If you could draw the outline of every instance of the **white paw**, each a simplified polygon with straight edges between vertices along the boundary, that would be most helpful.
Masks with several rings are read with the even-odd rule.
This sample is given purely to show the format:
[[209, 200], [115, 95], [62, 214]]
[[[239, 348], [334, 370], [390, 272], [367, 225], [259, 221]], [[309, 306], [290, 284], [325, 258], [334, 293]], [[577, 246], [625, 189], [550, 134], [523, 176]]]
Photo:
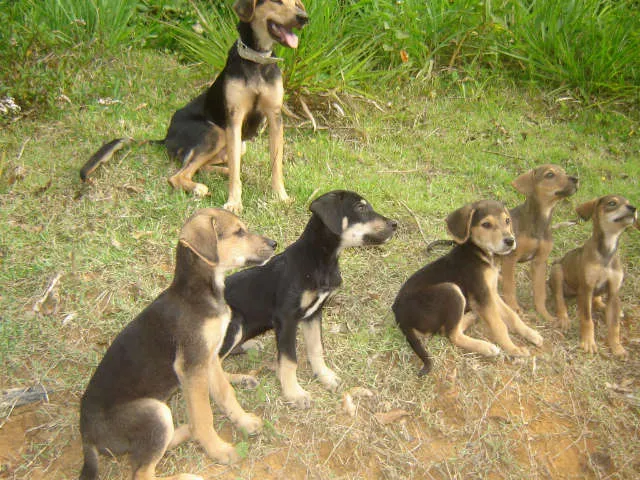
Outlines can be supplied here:
[[285, 395], [285, 399], [288, 403], [292, 403], [296, 407], [300, 409], [309, 409], [311, 406], [311, 395], [306, 391], [300, 387], [294, 394]]
[[527, 333], [526, 339], [538, 347], [541, 347], [543, 344], [543, 339], [541, 335], [536, 331], [532, 329], [530, 329]]
[[317, 375], [318, 380], [323, 384], [326, 389], [333, 392], [337, 391], [340, 383], [340, 379], [335, 372], [328, 368], [320, 374]]
[[194, 196], [201, 198], [207, 196], [209, 193], [208, 187], [205, 185], [200, 183], [196, 183], [194, 188], [193, 191]]
[[224, 204], [223, 208], [237, 215], [241, 214], [243, 209], [242, 203], [240, 202], [228, 202]]
[[248, 413], [241, 417], [237, 424], [238, 428], [245, 431], [249, 435], [253, 435], [258, 433], [262, 430], [263, 422], [260, 418], [253, 414]]

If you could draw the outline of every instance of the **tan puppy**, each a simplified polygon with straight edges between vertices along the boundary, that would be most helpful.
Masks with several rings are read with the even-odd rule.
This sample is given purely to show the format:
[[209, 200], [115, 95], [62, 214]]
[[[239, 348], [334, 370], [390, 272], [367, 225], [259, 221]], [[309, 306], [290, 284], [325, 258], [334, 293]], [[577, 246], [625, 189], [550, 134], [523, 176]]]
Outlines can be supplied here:
[[592, 316], [594, 300], [598, 301], [601, 294], [607, 294], [608, 298], [605, 308], [605, 314], [608, 330], [607, 341], [615, 356], [626, 356], [627, 352], [619, 342], [621, 306], [619, 296], [619, 290], [623, 280], [623, 269], [617, 251], [619, 238], [622, 232], [637, 220], [636, 208], [630, 204], [625, 197], [614, 195], [608, 195], [588, 201], [577, 207], [576, 211], [584, 220], [593, 219], [593, 233], [583, 246], [570, 251], [560, 260], [553, 265], [549, 282], [556, 302], [556, 311], [560, 327], [565, 331], [570, 325], [564, 296], [576, 296], [578, 316], [580, 320], [580, 345], [586, 353], [597, 353]]
[[502, 278], [503, 296], [507, 304], [517, 312], [522, 313], [516, 297], [516, 263], [531, 262], [531, 276], [535, 309], [548, 322], [554, 321], [546, 307], [546, 271], [547, 261], [553, 246], [551, 223], [553, 211], [559, 200], [569, 197], [577, 191], [578, 179], [569, 175], [559, 166], [546, 164], [519, 176], [512, 183], [516, 190], [526, 196], [524, 203], [510, 210], [517, 246], [514, 252], [502, 258]]

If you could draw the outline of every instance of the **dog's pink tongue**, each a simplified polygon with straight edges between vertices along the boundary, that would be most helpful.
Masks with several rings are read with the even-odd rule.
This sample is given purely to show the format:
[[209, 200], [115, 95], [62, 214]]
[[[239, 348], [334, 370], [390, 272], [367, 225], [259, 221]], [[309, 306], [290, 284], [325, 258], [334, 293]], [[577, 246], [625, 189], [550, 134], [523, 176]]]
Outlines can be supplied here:
[[281, 30], [282, 37], [285, 44], [287, 46], [291, 48], [296, 49], [298, 46], [298, 42], [299, 40], [297, 36], [293, 32], [289, 32], [283, 28]]

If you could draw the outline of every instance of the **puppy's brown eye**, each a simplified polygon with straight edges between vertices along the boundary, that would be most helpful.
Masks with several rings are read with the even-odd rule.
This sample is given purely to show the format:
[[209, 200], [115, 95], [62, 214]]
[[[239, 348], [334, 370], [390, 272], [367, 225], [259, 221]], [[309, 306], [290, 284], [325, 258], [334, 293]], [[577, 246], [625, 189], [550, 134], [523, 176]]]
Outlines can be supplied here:
[[246, 235], [246, 232], [244, 230], [240, 229], [236, 231], [235, 234], [238, 237], [242, 237]]
[[506, 225], [510, 225], [511, 221], [511, 219], [510, 218], [506, 218], [505, 221]]
[[551, 171], [545, 174], [545, 178], [549, 179], [554, 177], [555, 175], [555, 173]]
[[608, 202], [608, 206], [613, 207], [615, 207], [617, 204], [617, 202], [612, 200], [613, 201]]
[[480, 225], [484, 228], [487, 229], [492, 228], [492, 224], [489, 222], [484, 222]]

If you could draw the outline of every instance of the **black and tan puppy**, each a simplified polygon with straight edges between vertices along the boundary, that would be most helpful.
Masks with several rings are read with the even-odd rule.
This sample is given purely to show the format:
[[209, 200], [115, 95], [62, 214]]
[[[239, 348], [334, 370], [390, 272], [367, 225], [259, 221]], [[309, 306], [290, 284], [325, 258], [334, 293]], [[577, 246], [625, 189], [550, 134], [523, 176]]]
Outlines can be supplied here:
[[501, 350], [494, 344], [469, 337], [464, 333], [472, 318], [464, 313], [471, 310], [486, 321], [496, 342], [510, 355], [522, 356], [530, 354], [526, 348], [516, 346], [509, 337], [508, 327], [537, 346], [542, 345], [543, 339], [537, 332], [526, 325], [520, 318], [500, 297], [497, 290], [498, 270], [495, 257], [510, 254], [516, 247], [516, 242], [512, 229], [509, 213], [502, 203], [489, 199], [468, 204], [452, 213], [446, 219], [448, 230], [458, 244], [446, 255], [420, 269], [409, 278], [400, 289], [392, 308], [397, 322], [416, 354], [420, 357], [424, 364], [420, 374], [427, 374], [431, 368], [431, 361], [417, 334], [427, 334], [442, 331], [457, 346], [487, 356], [497, 355]]
[[597, 353], [592, 315], [593, 304], [599, 300], [601, 295], [606, 294], [608, 298], [606, 303], [605, 314], [608, 331], [607, 342], [615, 356], [626, 356], [627, 352], [620, 343], [620, 322], [621, 304], [618, 293], [623, 280], [623, 268], [617, 251], [620, 234], [637, 220], [636, 208], [625, 198], [617, 195], [607, 195], [582, 204], [575, 209], [584, 220], [593, 219], [593, 233], [584, 245], [569, 252], [552, 266], [549, 282], [556, 302], [556, 312], [560, 326], [565, 331], [570, 325], [564, 296], [575, 296], [577, 303], [577, 313], [580, 323], [580, 346], [587, 353]]
[[[250, 433], [258, 431], [262, 424], [260, 418], [245, 412], [237, 402], [234, 392], [221, 368], [218, 355], [231, 314], [224, 300], [224, 272], [230, 269], [262, 263], [273, 254], [276, 242], [249, 232], [235, 215], [221, 209], [202, 209], [190, 218], [182, 228], [177, 249], [175, 273], [172, 284], [118, 334], [95, 371], [81, 400], [80, 427], [83, 442], [84, 462], [80, 478], [85, 480], [98, 478], [98, 451], [117, 455], [129, 453], [134, 479], [154, 479], [156, 465], [168, 449], [191, 437], [198, 441], [212, 459], [225, 464], [237, 461], [239, 457], [233, 446], [221, 439], [213, 429], [213, 417], [209, 398], [210, 394], [223, 412], [239, 427]], [[182, 388], [190, 423], [174, 429], [171, 411], [165, 402], [178, 388]], [[198, 479], [202, 477], [185, 474], [170, 477], [177, 480]]]
[[502, 257], [502, 284], [504, 301], [516, 312], [522, 313], [516, 297], [516, 263], [531, 262], [531, 277], [535, 310], [548, 322], [554, 321], [546, 307], [546, 273], [547, 261], [553, 247], [551, 224], [553, 211], [559, 200], [569, 197], [577, 191], [578, 179], [569, 175], [559, 166], [546, 164], [519, 176], [512, 183], [516, 190], [526, 196], [524, 203], [510, 210], [517, 247], [513, 252]]
[[[282, 167], [283, 149], [283, 125], [281, 113], [283, 98], [282, 74], [272, 50], [275, 43], [291, 48], [298, 48], [298, 38], [293, 32], [293, 28], [302, 28], [309, 20], [301, 0], [236, 0], [233, 7], [239, 18], [238, 31], [240, 37], [229, 50], [226, 65], [209, 89], [173, 115], [165, 139], [158, 142], [165, 145], [170, 155], [180, 160], [182, 168], [169, 179], [171, 186], [202, 196], [209, 194], [205, 184], [193, 182], [192, 177], [202, 166], [226, 163], [228, 167], [214, 167], [220, 171], [229, 174], [229, 197], [224, 207], [237, 213], [242, 210], [240, 167], [243, 141], [255, 137], [265, 118], [268, 123], [273, 192], [281, 200], [289, 199], [284, 186]], [[116, 139], [105, 145], [82, 167], [80, 175], [83, 180], [101, 163], [108, 159], [130, 139]]]
[[396, 222], [376, 213], [370, 204], [358, 194], [348, 191], [332, 191], [314, 200], [310, 206], [312, 216], [299, 239], [264, 265], [245, 270], [229, 276], [226, 282], [225, 297], [234, 312], [220, 353], [223, 357], [236, 346], [271, 329], [275, 330], [278, 354], [277, 372], [285, 400], [301, 408], [309, 408], [311, 400], [310, 394], [299, 385], [297, 378], [296, 336], [298, 324], [301, 326], [312, 371], [326, 388], [333, 390], [338, 387], [339, 378], [324, 362], [321, 325], [323, 306], [328, 298], [342, 283], [338, 257], [344, 248], [381, 244], [390, 239], [397, 227]]

